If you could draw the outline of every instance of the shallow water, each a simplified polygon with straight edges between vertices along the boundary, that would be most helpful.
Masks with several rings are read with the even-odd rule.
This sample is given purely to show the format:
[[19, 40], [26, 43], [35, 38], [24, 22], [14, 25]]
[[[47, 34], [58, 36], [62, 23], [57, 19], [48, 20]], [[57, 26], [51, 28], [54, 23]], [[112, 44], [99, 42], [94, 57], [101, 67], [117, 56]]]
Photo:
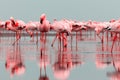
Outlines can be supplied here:
[[[34, 37], [34, 41], [32, 42], [30, 41], [30, 37], [28, 36], [23, 36], [19, 42], [19, 43], [13, 46], [12, 43], [13, 43], [15, 39], [12, 35], [12, 37], [3, 37], [5, 36], [0, 37], [0, 68], [1, 66], [0, 75], [0, 79], [3, 80], [119, 80], [120, 78], [120, 74], [119, 70], [120, 66], [120, 61], [119, 63], [120, 56], [119, 51], [120, 53], [119, 38], [115, 43], [111, 54], [112, 41], [113, 42], [109, 34], [108, 37], [108, 43], [106, 37], [106, 33], [104, 33], [104, 41], [102, 44], [100, 39], [96, 36], [95, 38], [94, 33], [95, 32], [83, 32], [82, 34], [78, 33], [77, 39], [77, 43], [76, 41], [76, 37], [74, 34], [73, 38], [72, 43], [71, 45], [71, 37], [68, 37], [68, 44], [67, 48], [63, 49], [63, 48], [60, 49], [58, 44], [59, 42], [57, 39], [53, 47], [51, 47], [52, 39], [53, 41], [54, 37], [49, 35], [47, 37], [46, 43], [38, 41], [38, 44], [36, 44], [36, 36]], [[15, 67], [16, 63], [18, 65]], [[102, 36], [102, 34], [99, 35]]]

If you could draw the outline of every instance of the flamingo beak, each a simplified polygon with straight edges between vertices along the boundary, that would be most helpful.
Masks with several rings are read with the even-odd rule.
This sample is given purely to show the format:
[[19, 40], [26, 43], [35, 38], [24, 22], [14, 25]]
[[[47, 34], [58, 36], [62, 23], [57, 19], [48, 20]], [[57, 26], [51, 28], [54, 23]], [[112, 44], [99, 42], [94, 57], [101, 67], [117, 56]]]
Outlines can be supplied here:
[[15, 25], [15, 21], [13, 20], [11, 20], [12, 24]]
[[107, 26], [105, 29], [107, 30], [111, 30], [111, 27]]
[[111, 30], [111, 28], [108, 28], [108, 30]]
[[7, 21], [5, 24], [5, 28], [7, 28], [7, 23], [8, 25]]
[[41, 18], [40, 21], [41, 25], [43, 22], [43, 18]]
[[110, 27], [108, 26], [104, 29], [108, 29]]

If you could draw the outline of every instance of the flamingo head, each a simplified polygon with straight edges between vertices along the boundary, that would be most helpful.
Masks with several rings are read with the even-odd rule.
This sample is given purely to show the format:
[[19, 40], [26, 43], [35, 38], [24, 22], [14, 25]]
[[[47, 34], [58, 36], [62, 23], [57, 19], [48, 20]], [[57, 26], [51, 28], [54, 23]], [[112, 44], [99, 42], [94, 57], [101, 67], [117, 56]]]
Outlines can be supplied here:
[[15, 21], [13, 17], [10, 17], [10, 21], [12, 22], [12, 25], [15, 25]]
[[104, 29], [109, 31], [110, 30], [112, 29], [112, 26], [108, 25], [110, 26], [106, 26]]
[[5, 24], [5, 28], [7, 28], [7, 27], [10, 23], [10, 21], [6, 21]]
[[14, 20], [14, 18], [12, 17], [10, 17], [10, 20]]
[[44, 14], [43, 13], [40, 17], [40, 22], [42, 25], [43, 21], [44, 20], [46, 19], [46, 15]]
[[108, 22], [104, 22], [103, 25], [103, 30], [111, 30], [110, 23]]
[[107, 30], [111, 30], [112, 27], [110, 26], [108, 26], [104, 29]]

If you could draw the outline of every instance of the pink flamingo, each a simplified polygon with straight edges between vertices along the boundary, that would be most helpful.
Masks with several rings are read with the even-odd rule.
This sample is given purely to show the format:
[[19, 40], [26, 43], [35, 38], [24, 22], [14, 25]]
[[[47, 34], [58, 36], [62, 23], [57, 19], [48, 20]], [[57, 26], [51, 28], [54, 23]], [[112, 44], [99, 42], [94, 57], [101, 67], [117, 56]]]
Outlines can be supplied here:
[[[70, 27], [70, 29], [72, 32], [76, 32], [76, 39], [77, 37], [77, 32], [79, 32], [79, 30], [81, 34], [81, 30], [87, 30], [87, 27], [83, 26], [87, 23], [85, 22], [79, 22], [71, 20], [64, 19], [66, 20], [63, 21], [67, 21], [65, 22], [69, 23]], [[76, 41], [77, 43], [77, 38]]]
[[40, 17], [40, 21], [41, 25], [40, 28], [40, 32], [46, 32], [50, 31], [50, 23], [46, 18], [46, 14], [42, 14]]
[[105, 23], [101, 22], [94, 22], [90, 21], [85, 25], [83, 25], [89, 28], [94, 29], [95, 32], [100, 39], [103, 44], [103, 37], [104, 35], [102, 33], [102, 38], [98, 35], [102, 32], [103, 33], [108, 26], [108, 23], [104, 22]]
[[9, 21], [8, 19], [5, 24], [5, 28], [8, 30], [12, 31], [16, 33], [16, 40], [13, 44], [13, 45], [17, 42], [18, 42], [21, 36], [21, 32], [25, 27], [25, 23], [21, 20], [14, 20], [14, 18], [12, 16]]
[[118, 34], [120, 31], [120, 22], [116, 21], [111, 22], [113, 21], [111, 21], [109, 25], [109, 27], [107, 27], [108, 31], [110, 31], [112, 34], [112, 36], [114, 32], [115, 36], [113, 36], [113, 41], [111, 49], [111, 53], [112, 52], [114, 45], [114, 44], [117, 39]]
[[46, 14], [43, 13], [40, 17], [40, 23], [41, 25], [39, 29], [40, 33], [40, 40], [44, 39], [42, 38], [45, 37], [45, 40], [43, 41], [46, 41], [46, 33], [50, 31], [50, 23], [46, 18]]
[[87, 27], [85, 27], [86, 23], [87, 22], [78, 22], [74, 21], [74, 23], [72, 25], [72, 31], [79, 32], [77, 31], [83, 30], [87, 30]]
[[[51, 24], [51, 28], [55, 31], [57, 32], [56, 36], [53, 41], [51, 45], [52, 46], [53, 46], [56, 39], [58, 38], [60, 41], [60, 47], [61, 45], [61, 40], [63, 40], [63, 47], [67, 47], [67, 36], [70, 35], [71, 35], [72, 28], [70, 24], [64, 20], [60, 20], [62, 21], [55, 21]], [[66, 35], [65, 36], [65, 34], [66, 34]]]
[[[90, 20], [87, 22], [86, 23], [84, 26], [87, 28], [87, 32], [89, 30], [91, 32], [91, 30], [94, 30], [95, 32], [96, 24], [99, 22], [94, 22]], [[96, 38], [96, 31], [95, 33], [95, 40]], [[90, 34], [91, 34], [91, 33], [90, 33]]]
[[76, 32], [76, 50], [78, 50], [77, 46], [78, 42], [78, 32], [80, 32], [80, 39], [82, 39], [82, 30], [87, 30], [87, 27], [83, 26], [87, 23], [83, 22], [78, 22], [74, 21], [74, 23], [72, 25], [72, 32]]
[[[29, 21], [26, 25], [26, 29], [25, 27], [26, 32], [30, 35], [31, 38], [32, 36], [32, 41], [34, 41], [34, 33], [36, 30], [36, 35], [38, 38], [38, 32], [40, 29], [41, 24], [37, 21], [32, 22], [31, 20], [30, 23]], [[37, 41], [36, 44], [38, 41], [37, 39]]]

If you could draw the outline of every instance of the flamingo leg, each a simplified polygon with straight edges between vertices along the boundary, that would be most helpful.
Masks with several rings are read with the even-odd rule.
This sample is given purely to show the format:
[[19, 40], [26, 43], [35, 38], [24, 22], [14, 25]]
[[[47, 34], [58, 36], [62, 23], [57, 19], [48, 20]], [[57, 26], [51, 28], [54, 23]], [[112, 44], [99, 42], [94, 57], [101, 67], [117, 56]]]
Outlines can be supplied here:
[[107, 51], [108, 49], [108, 31], [106, 31], [106, 35], [107, 41]]
[[101, 37], [98, 33], [97, 35], [98, 37], [101, 41], [103, 44], [103, 38], [101, 38]]
[[96, 41], [96, 32], [94, 32], [94, 35]]
[[31, 30], [30, 32], [27, 28], [26, 31], [30, 36], [31, 37], [32, 37], [31, 32]]
[[38, 43], [38, 32], [36, 32], [36, 40], [37, 38], [36, 43], [37, 45]]
[[57, 33], [53, 41], [52, 42], [51, 46], [53, 47], [54, 43], [58, 37], [59, 33], [58, 35]]
[[67, 42], [68, 44], [67, 39], [67, 35], [64, 34], [66, 33], [62, 33], [63, 41], [63, 51], [66, 51], [67, 49]]
[[61, 45], [61, 41], [62, 37], [61, 39], [61, 33], [59, 33], [59, 43], [60, 41], [59, 46], [60, 52], [62, 50]]
[[78, 40], [78, 36], [76, 31], [76, 52], [78, 50], [77, 46]]
[[42, 48], [43, 48], [43, 34], [44, 33], [40, 32], [40, 40]]
[[32, 37], [31, 41], [34, 42], [34, 32], [31, 32], [31, 39]]
[[72, 50], [72, 45], [73, 37], [71, 33], [71, 35], [71, 52]]
[[13, 43], [12, 45], [16, 45], [14, 44], [20, 40], [20, 33], [18, 32], [16, 32], [16, 39]]
[[40, 35], [40, 41], [42, 45], [42, 47], [44, 47], [45, 39], [45, 37], [44, 32], [41, 32]]
[[45, 31], [44, 33], [44, 45], [46, 44], [46, 40], [47, 38], [46, 37], [47, 35]]
[[80, 40], [82, 40], [82, 30], [80, 30]]
[[34, 38], [33, 32], [27, 29], [26, 28], [26, 32], [31, 36], [29, 37], [33, 39], [30, 41], [34, 41], [33, 36]]
[[65, 35], [63, 34], [65, 33], [62, 33], [63, 41], [63, 47], [67, 47], [67, 39]]
[[112, 52], [114, 45], [115, 42], [117, 38], [117, 33], [116, 33], [113, 39], [113, 41], [111, 51]]

